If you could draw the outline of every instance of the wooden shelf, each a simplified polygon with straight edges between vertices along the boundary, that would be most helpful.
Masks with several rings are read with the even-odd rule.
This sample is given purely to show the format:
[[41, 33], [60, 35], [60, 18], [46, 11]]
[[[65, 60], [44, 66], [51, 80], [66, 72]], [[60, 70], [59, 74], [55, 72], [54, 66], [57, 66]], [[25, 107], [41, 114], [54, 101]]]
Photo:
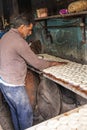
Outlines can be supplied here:
[[68, 14], [58, 15], [54, 15], [46, 17], [40, 18], [35, 18], [35, 21], [40, 21], [53, 19], [57, 19], [60, 18], [58, 19], [63, 18], [71, 18], [69, 19], [74, 18], [83, 17], [87, 15], [87, 11], [83, 11], [83, 12], [74, 13]]
[[[86, 21], [87, 11], [81, 11], [83, 12], [74, 13], [59, 15], [55, 15], [41, 18], [35, 18], [35, 22], [39, 22], [44, 21], [44, 28], [46, 32], [46, 35], [48, 35], [48, 30], [49, 26], [48, 28], [47, 23], [48, 20], [59, 19], [70, 19], [77, 18], [81, 18], [81, 22], [82, 24], [76, 25], [72, 26], [74, 25], [70, 26], [72, 25], [68, 26], [70, 25], [66, 26], [67, 25], [61, 26], [57, 26], [57, 27], [61, 28], [62, 26], [62, 28], [67, 27], [77, 27], [77, 26], [81, 27], [82, 33], [82, 43], [86, 43], [86, 31], [85, 26], [87, 26]], [[55, 24], [53, 27], [52, 26], [49, 28], [53, 28], [55, 27]]]

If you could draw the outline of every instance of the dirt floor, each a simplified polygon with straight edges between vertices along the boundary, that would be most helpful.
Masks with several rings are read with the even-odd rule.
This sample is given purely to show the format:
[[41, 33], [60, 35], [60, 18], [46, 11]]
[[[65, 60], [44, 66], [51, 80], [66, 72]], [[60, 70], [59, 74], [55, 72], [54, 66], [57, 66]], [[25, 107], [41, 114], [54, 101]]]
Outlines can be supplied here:
[[0, 99], [0, 124], [2, 128], [2, 130], [14, 130], [11, 119], [11, 117], [8, 105], [7, 104], [4, 99], [2, 99], [4, 100]]

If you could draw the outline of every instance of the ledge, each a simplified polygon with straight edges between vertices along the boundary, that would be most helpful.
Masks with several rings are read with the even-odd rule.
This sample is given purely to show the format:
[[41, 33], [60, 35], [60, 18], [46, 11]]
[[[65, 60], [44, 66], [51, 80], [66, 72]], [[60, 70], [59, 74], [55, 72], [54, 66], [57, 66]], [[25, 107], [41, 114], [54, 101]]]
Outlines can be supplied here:
[[35, 18], [35, 21], [41, 21], [53, 19], [57, 19], [60, 18], [58, 19], [63, 18], [71, 18], [69, 19], [74, 18], [83, 17], [87, 15], [87, 11], [81, 11], [83, 12], [73, 13], [60, 15], [54, 15], [46, 17], [39, 18]]

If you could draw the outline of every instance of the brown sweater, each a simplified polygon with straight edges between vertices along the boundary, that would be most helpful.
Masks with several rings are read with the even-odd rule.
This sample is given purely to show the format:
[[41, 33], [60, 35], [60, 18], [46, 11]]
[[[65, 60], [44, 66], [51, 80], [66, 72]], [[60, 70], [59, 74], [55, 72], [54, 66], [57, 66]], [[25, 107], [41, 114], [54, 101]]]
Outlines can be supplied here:
[[25, 84], [25, 80], [27, 69], [27, 64], [31, 65], [36, 68], [38, 69], [42, 69], [47, 67], [48, 66], [48, 62], [44, 60], [38, 58], [30, 48], [26, 41], [24, 40], [18, 32], [17, 29], [12, 29], [6, 33], [2, 38], [0, 41], [0, 75], [2, 79], [6, 82], [10, 84], [17, 85], [23, 85]]

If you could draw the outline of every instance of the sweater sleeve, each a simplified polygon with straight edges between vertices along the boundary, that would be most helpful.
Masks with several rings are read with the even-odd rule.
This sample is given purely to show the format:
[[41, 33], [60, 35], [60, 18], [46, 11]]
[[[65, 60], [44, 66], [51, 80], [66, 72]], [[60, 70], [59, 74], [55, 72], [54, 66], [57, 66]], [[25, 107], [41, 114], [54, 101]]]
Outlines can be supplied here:
[[37, 69], [42, 70], [48, 67], [49, 66], [49, 62], [45, 60], [41, 59], [39, 59], [37, 55], [32, 51], [30, 47], [25, 40], [21, 40], [17, 47], [17, 51], [20, 56], [25, 60], [27, 64], [32, 66]]

